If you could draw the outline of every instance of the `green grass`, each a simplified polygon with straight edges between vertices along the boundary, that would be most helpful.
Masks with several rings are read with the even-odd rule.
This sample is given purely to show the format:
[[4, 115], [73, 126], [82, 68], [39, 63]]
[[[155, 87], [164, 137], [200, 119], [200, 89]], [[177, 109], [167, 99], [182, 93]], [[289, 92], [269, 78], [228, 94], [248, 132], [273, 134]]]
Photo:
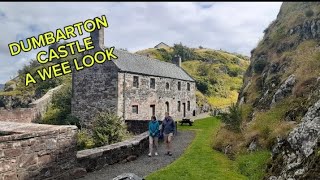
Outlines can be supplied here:
[[249, 179], [256, 180], [263, 179], [263, 178], [265, 174], [266, 163], [270, 157], [270, 155], [271, 155], [269, 151], [258, 151], [250, 154], [240, 155], [236, 158], [236, 164], [241, 174], [246, 175]]
[[147, 180], [159, 180], [163, 179], [168, 180], [184, 180], [188, 179], [192, 180], [203, 179], [201, 180], [209, 179], [207, 180], [220, 179], [233, 179], [231, 180], [240, 179], [248, 179], [245, 176], [240, 174], [238, 170], [233, 161], [229, 159], [223, 154], [217, 151], [213, 150], [211, 144], [213, 135], [217, 132], [220, 127], [221, 123], [217, 118], [210, 117], [201, 120], [197, 120], [194, 124], [194, 126], [178, 126], [179, 130], [193, 130], [196, 132], [196, 136], [192, 143], [186, 150], [184, 154], [178, 159], [171, 164], [164, 168], [146, 177]]

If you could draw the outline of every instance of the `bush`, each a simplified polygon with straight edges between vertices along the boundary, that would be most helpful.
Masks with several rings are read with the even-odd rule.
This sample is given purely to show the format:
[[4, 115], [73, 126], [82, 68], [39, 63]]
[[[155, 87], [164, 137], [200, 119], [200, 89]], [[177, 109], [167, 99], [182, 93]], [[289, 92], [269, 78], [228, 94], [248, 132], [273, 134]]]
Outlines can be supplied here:
[[196, 86], [199, 91], [204, 94], [207, 94], [209, 89], [209, 83], [207, 81], [200, 79], [198, 80], [196, 80]]
[[264, 69], [267, 64], [267, 62], [263, 60], [257, 60], [254, 64], [254, 72], [257, 73], [261, 73]]
[[92, 125], [93, 131], [93, 137], [96, 146], [101, 146], [118, 142], [122, 141], [128, 134], [126, 125], [124, 123], [116, 114], [109, 112], [101, 112], [103, 113], [98, 113], [96, 117], [95, 117]]
[[224, 122], [226, 124], [227, 128], [236, 132], [240, 132], [241, 131], [242, 115], [242, 111], [241, 107], [238, 106], [234, 103], [232, 103], [230, 107], [229, 105], [229, 112], [227, 113], [223, 113], [221, 114], [222, 122]]
[[74, 125], [78, 126], [79, 129], [80, 127], [80, 120], [77, 118], [71, 115], [71, 108], [72, 90], [71, 83], [64, 85], [58, 92], [54, 93], [54, 94], [52, 98], [52, 103], [41, 122], [40, 123], [50, 124], [61, 125]]
[[171, 62], [172, 58], [172, 56], [166, 49], [162, 48], [158, 49], [157, 50], [161, 56], [162, 57], [158, 59], [161, 59], [167, 62]]
[[89, 134], [87, 129], [82, 129], [78, 131], [77, 136], [77, 148], [78, 150], [89, 149], [95, 147], [94, 139], [89, 135], [91, 134]]
[[308, 17], [312, 17], [314, 14], [313, 10], [309, 9], [306, 11], [305, 12], [305, 16]]

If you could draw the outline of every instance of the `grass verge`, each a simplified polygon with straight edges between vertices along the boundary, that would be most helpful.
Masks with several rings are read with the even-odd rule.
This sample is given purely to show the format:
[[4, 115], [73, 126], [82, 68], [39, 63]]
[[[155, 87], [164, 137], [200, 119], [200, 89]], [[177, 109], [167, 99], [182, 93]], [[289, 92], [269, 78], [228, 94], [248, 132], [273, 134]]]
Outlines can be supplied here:
[[243, 174], [242, 176], [234, 165], [234, 162], [229, 159], [223, 154], [217, 151], [214, 151], [211, 147], [213, 133], [217, 133], [220, 127], [221, 123], [217, 118], [209, 117], [204, 119], [195, 121], [194, 126], [178, 126], [178, 130], [196, 130], [196, 136], [192, 143], [186, 150], [184, 154], [178, 159], [171, 164], [164, 168], [160, 170], [153, 173], [146, 177], [147, 180], [160, 180], [164, 179], [169, 180], [201, 179], [203, 180], [206, 179], [210, 180], [215, 179], [217, 180], [222, 179], [234, 179], [232, 180], [241, 179], [247, 179]]

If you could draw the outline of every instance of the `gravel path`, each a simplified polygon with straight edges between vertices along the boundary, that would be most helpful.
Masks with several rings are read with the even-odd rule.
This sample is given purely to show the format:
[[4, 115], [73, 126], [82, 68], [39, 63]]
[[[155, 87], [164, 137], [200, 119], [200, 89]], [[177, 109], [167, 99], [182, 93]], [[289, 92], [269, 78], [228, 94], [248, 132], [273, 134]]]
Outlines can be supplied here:
[[192, 131], [178, 131], [177, 135], [173, 138], [173, 155], [171, 156], [164, 155], [165, 153], [165, 144], [161, 142], [159, 144], [159, 151], [158, 149], [159, 156], [147, 157], [148, 152], [147, 151], [142, 155], [140, 156], [134, 161], [121, 164], [120, 163], [108, 166], [98, 171], [93, 172], [88, 174], [84, 177], [79, 180], [111, 180], [115, 177], [123, 173], [133, 173], [140, 177], [144, 177], [151, 173], [160, 169], [166, 166], [171, 163], [175, 160], [180, 156], [195, 137], [195, 133]]

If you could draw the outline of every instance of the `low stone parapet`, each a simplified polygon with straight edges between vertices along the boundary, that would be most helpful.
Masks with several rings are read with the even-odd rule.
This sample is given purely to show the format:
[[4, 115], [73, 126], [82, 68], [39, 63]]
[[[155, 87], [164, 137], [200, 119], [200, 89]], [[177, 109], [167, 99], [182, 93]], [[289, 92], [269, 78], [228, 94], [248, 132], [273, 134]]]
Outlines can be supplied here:
[[138, 135], [128, 140], [113, 144], [86, 150], [78, 151], [77, 156], [77, 167], [86, 169], [87, 172], [91, 172], [102, 168], [107, 165], [111, 165], [120, 162], [124, 162], [131, 161], [135, 159], [147, 150], [148, 150], [148, 131]]

